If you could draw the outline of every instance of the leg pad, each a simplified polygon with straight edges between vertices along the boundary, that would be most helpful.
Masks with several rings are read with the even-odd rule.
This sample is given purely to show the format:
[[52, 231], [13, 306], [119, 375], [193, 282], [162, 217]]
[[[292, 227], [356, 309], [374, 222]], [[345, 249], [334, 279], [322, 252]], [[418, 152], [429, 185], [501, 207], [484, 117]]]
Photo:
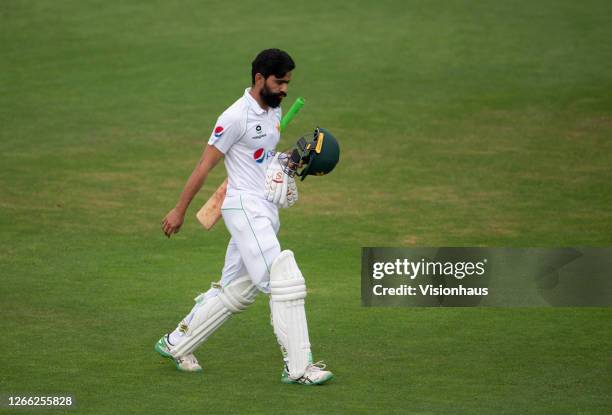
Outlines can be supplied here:
[[204, 299], [203, 295], [196, 297], [196, 301], [199, 305], [193, 313], [189, 322], [183, 321], [182, 325], [185, 335], [181, 337], [181, 341], [172, 348], [172, 353], [175, 357], [187, 355], [192, 352], [226, 321], [233, 314], [241, 312], [254, 302], [258, 292], [257, 288], [253, 285], [249, 276], [245, 275], [229, 283], [226, 287], [222, 287], [217, 295], [210, 298]]
[[275, 260], [271, 267], [270, 278], [272, 322], [278, 341], [287, 353], [287, 364], [290, 377], [294, 379], [300, 378], [304, 373], [311, 359], [310, 346], [304, 303], [306, 295], [306, 288], [305, 281], [297, 265], [292, 251], [284, 250]]

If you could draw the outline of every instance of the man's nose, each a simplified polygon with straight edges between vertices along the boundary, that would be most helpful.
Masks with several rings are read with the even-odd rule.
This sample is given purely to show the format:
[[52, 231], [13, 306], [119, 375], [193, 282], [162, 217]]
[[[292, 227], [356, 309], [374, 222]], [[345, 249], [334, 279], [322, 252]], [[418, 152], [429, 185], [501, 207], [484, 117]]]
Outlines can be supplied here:
[[282, 84], [280, 87], [280, 91], [285, 94], [286, 94], [288, 89], [288, 85], [286, 84]]

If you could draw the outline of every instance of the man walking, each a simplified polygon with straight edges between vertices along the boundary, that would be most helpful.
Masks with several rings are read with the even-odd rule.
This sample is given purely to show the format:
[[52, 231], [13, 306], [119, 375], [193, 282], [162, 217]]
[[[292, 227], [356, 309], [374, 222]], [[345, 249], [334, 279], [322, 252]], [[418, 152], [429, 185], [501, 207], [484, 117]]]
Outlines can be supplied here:
[[175, 330], [160, 339], [154, 348], [162, 355], [173, 360], [179, 370], [193, 372], [203, 370], [192, 352], [232, 315], [248, 307], [260, 291], [270, 295], [273, 327], [282, 351], [285, 364], [281, 379], [284, 383], [321, 384], [334, 377], [321, 362], [313, 363], [311, 355], [304, 305], [306, 290], [305, 282], [291, 251], [281, 249], [277, 236], [280, 225], [277, 205], [267, 200], [266, 173], [270, 164], [275, 158], [275, 148], [280, 138], [281, 102], [286, 95], [295, 64], [287, 53], [278, 49], [268, 49], [259, 53], [252, 63], [252, 86], [219, 117], [201, 159], [189, 178], [176, 206], [163, 219], [162, 228], [167, 237], [179, 231], [189, 204], [204, 183], [211, 169], [223, 158], [228, 176], [227, 192], [222, 207], [222, 216], [231, 236], [220, 281], [195, 299], [196, 303], [192, 310], [178, 325]]

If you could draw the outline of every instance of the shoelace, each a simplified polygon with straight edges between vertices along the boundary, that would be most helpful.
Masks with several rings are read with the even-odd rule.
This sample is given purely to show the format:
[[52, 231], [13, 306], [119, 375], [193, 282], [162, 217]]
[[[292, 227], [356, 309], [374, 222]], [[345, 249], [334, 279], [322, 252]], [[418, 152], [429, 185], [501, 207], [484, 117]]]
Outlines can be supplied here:
[[[317, 371], [321, 371], [325, 369], [326, 368], [326, 364], [322, 361], [317, 361], [317, 362], [309, 364], [306, 368], [305, 372], [308, 372], [309, 370], [313, 372]], [[287, 363], [285, 363], [284, 370], [285, 374], [289, 374]]]
[[311, 363], [307, 368], [307, 370], [310, 369], [314, 371], [321, 371], [325, 369], [326, 368], [326, 364], [322, 361], [318, 361], [314, 363]]

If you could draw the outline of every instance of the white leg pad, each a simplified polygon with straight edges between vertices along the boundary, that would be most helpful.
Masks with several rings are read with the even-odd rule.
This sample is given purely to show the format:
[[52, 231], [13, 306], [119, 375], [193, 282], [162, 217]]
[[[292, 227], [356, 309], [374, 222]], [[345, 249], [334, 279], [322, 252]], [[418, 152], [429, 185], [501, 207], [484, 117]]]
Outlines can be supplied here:
[[274, 331], [280, 344], [287, 351], [288, 367], [290, 377], [296, 379], [302, 377], [311, 359], [310, 346], [304, 303], [306, 295], [305, 281], [296, 263], [293, 252], [289, 250], [281, 252], [272, 264], [270, 272], [271, 308]]
[[211, 298], [203, 300], [203, 295], [196, 297], [196, 302], [202, 302], [201, 306], [197, 309], [188, 324], [185, 325], [185, 333], [180, 342], [171, 349], [171, 353], [176, 357], [183, 356], [191, 353], [228, 319], [233, 314], [241, 312], [254, 302], [258, 292], [257, 288], [253, 285], [249, 276], [245, 275], [230, 282], [226, 287], [222, 288], [219, 294]]

